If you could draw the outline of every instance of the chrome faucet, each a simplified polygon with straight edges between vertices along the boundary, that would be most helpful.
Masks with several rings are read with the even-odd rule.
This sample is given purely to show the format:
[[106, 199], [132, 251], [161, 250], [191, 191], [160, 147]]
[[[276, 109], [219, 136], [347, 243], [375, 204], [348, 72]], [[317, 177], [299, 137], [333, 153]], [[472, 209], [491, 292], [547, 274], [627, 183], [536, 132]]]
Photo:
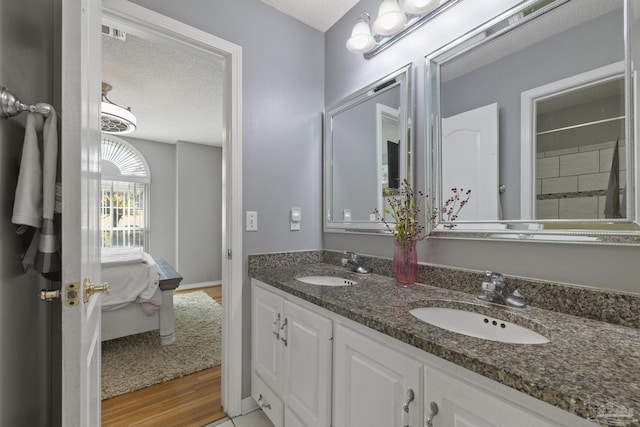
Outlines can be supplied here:
[[476, 295], [477, 299], [497, 304], [518, 308], [522, 308], [526, 306], [526, 298], [517, 290], [509, 294], [505, 286], [505, 279], [503, 275], [499, 273], [487, 271], [485, 273], [488, 281], [484, 281], [482, 284], [482, 291]]
[[362, 274], [366, 274], [370, 271], [364, 267], [360, 264], [359, 257], [357, 253], [350, 252], [344, 251], [341, 261], [342, 265], [347, 268], [351, 271]]

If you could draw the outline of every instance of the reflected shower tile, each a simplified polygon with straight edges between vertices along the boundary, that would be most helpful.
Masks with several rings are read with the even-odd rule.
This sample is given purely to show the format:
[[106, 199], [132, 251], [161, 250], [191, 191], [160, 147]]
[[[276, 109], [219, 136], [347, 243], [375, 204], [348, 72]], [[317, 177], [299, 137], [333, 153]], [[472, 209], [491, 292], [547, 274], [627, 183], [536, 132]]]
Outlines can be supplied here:
[[577, 176], [568, 176], [570, 177], [551, 178], [547, 178], [542, 180], [542, 194], [548, 194], [566, 192], [576, 192], [578, 187], [577, 184]]
[[597, 218], [598, 212], [598, 197], [583, 197], [579, 198], [573, 198], [561, 199], [559, 205], [560, 219], [590, 219]]
[[560, 176], [578, 175], [580, 174], [595, 173], [599, 172], [599, 153], [596, 151], [562, 156], [560, 156]]
[[606, 172], [604, 173], [600, 173], [581, 175], [578, 178], [578, 191], [606, 190], [608, 186], [610, 172]]
[[559, 204], [558, 199], [547, 199], [543, 200], [536, 200], [536, 211], [535, 215], [536, 219], [558, 219], [559, 215]]
[[542, 178], [559, 177], [559, 157], [548, 157], [550, 158], [537, 159], [536, 164], [536, 178], [540, 179]]

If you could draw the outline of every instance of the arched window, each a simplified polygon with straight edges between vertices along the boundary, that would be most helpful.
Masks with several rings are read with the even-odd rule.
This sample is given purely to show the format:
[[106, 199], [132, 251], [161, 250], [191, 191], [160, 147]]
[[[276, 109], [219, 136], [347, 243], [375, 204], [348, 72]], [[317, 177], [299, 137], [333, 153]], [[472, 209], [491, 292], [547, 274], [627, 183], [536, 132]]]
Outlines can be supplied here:
[[111, 135], [103, 134], [101, 140], [102, 175], [100, 220], [102, 247], [124, 247], [139, 246], [148, 252], [149, 220], [149, 199], [150, 173], [148, 165], [142, 154], [129, 143], [122, 139]]

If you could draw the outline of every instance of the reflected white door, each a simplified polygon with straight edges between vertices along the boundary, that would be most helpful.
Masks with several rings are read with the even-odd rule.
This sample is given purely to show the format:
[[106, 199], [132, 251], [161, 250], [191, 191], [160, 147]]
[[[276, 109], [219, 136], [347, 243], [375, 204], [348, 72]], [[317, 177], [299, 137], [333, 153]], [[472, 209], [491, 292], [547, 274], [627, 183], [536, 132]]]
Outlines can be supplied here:
[[[62, 192], [63, 203], [62, 240], [63, 253], [62, 266], [62, 426], [100, 426], [100, 294], [93, 295], [85, 304], [83, 282], [85, 277], [95, 283], [100, 281], [99, 256], [99, 224], [98, 220], [100, 171], [100, 149], [99, 130], [101, 58], [101, 4], [100, 0], [64, 0], [62, 4], [61, 76], [62, 80], [61, 122]], [[77, 284], [77, 303], [70, 305], [73, 295], [64, 291], [68, 285]]]
[[471, 197], [465, 208], [461, 210], [457, 220], [501, 220], [499, 201], [499, 171], [498, 104], [492, 104], [464, 112], [442, 120], [442, 164], [441, 162], [443, 201], [449, 197], [451, 188], [472, 189]]

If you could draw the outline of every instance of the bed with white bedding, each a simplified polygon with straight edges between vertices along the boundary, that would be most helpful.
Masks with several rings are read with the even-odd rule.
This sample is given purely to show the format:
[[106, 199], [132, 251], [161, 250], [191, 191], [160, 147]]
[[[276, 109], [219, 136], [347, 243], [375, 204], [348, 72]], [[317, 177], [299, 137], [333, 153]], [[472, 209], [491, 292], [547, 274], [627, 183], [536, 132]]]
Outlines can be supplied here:
[[103, 295], [102, 304], [102, 341], [159, 329], [161, 344], [166, 345], [175, 342], [173, 310], [173, 291], [179, 284], [182, 278], [177, 272], [162, 259], [154, 259], [140, 248], [102, 248], [102, 282], [109, 283], [109, 294]]

